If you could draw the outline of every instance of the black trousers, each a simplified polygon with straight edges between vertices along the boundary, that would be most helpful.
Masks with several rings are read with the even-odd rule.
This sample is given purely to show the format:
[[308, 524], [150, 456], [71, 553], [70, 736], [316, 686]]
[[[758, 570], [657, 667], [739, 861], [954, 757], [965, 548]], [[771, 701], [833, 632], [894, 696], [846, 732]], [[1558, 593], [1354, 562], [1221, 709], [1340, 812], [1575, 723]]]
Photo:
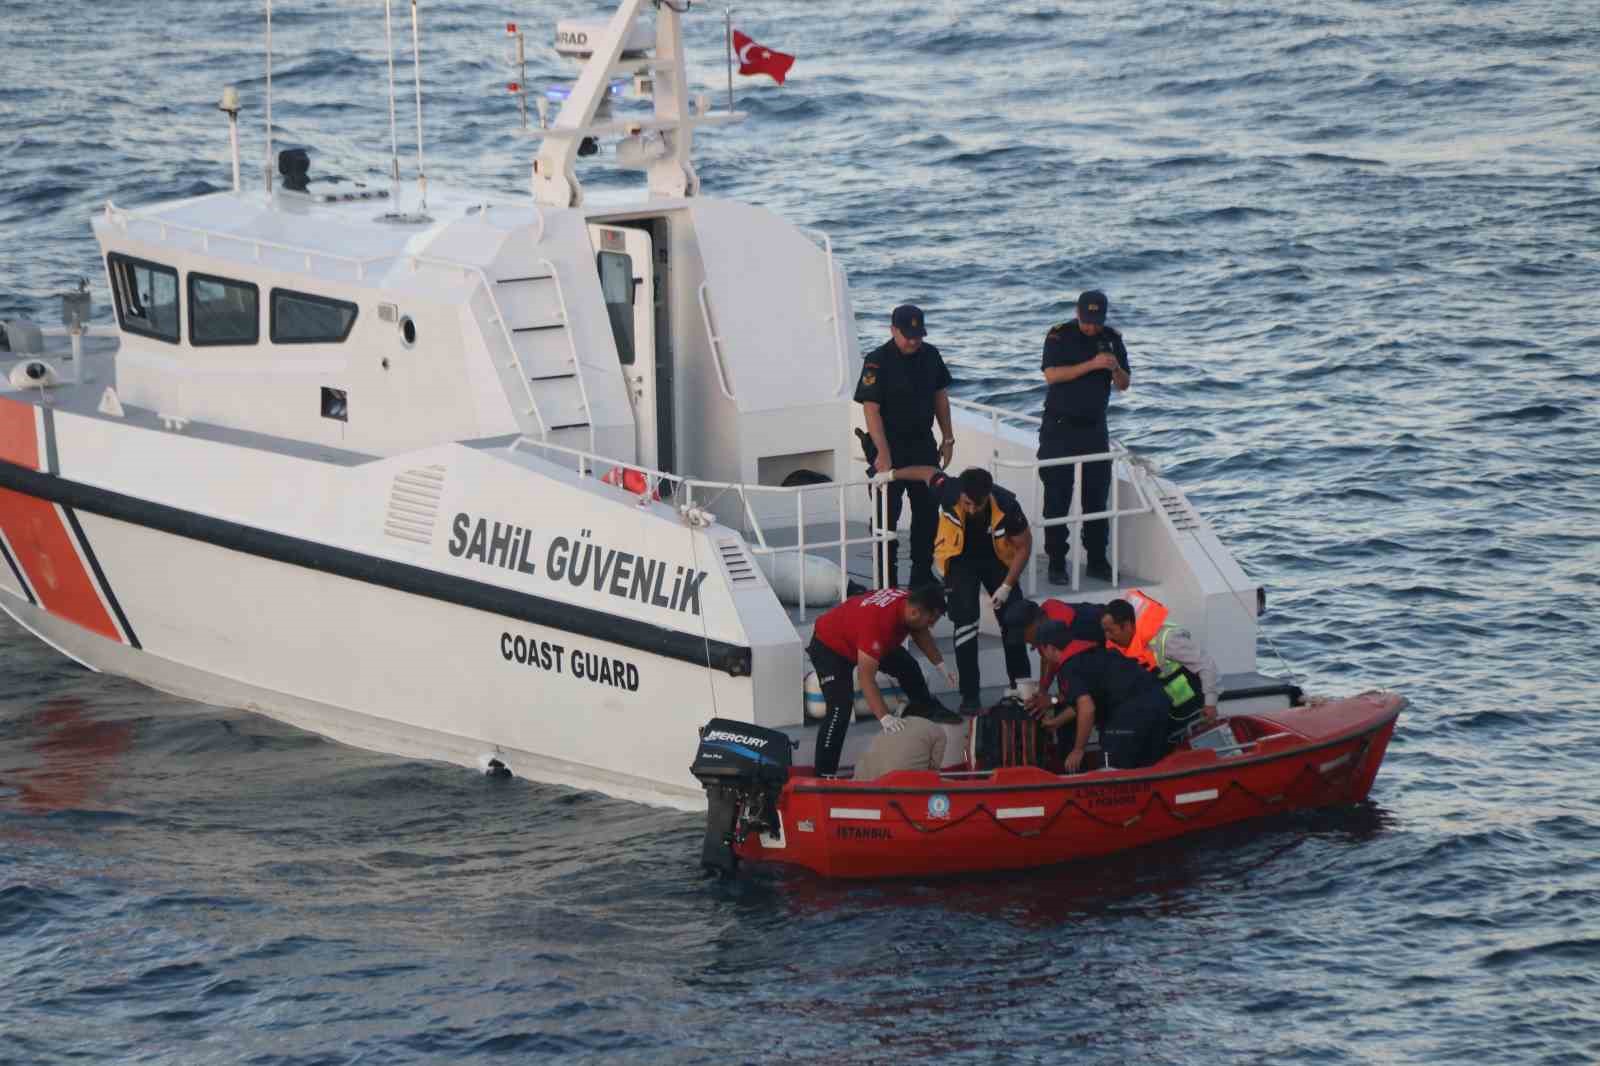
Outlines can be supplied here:
[[[818, 731], [814, 758], [815, 772], [819, 775], [836, 773], [847, 731], [853, 718], [856, 664], [835, 652], [814, 638], [806, 650], [814, 666], [827, 709], [826, 716]], [[879, 660], [879, 671], [894, 678], [912, 703], [932, 704], [933, 698], [920, 668], [909, 652], [902, 646], [893, 649]]]
[[[938, 519], [936, 502], [928, 485], [920, 482], [894, 481], [887, 488], [887, 530], [896, 531], [906, 501], [910, 502], [910, 579], [908, 584], [912, 586], [933, 580], [932, 557]], [[919, 437], [904, 438], [888, 437], [891, 457], [896, 467], [916, 465], [937, 465], [939, 454], [930, 430]], [[898, 539], [889, 542], [888, 570], [885, 580], [886, 587], [899, 587], [898, 543]]]
[[[1046, 414], [1042, 423], [1037, 458], [1045, 459], [1105, 452], [1110, 448], [1106, 420], [1090, 421]], [[1043, 515], [1046, 519], [1065, 516], [1070, 512], [1075, 477], [1073, 465], [1068, 464], [1039, 470], [1044, 487]], [[1104, 461], [1083, 464], [1082, 513], [1105, 511], [1111, 478], [1111, 462]], [[1097, 519], [1083, 524], [1082, 541], [1090, 563], [1108, 562], [1109, 525], [1106, 519]], [[1045, 550], [1052, 566], [1064, 565], [1069, 552], [1068, 525], [1045, 528]]]
[[1167, 736], [1171, 703], [1162, 692], [1143, 699], [1112, 707], [1107, 720], [1100, 726], [1100, 742], [1108, 765], [1116, 769], [1129, 769], [1149, 766], [1159, 761], [1169, 749]]
[[[992, 593], [1005, 579], [1009, 569], [992, 553], [957, 556], [949, 561], [945, 578], [948, 612], [955, 629], [955, 650], [963, 705], [977, 703], [981, 687], [978, 662], [979, 596], [981, 589]], [[1008, 642], [1005, 646], [1007, 669], [1011, 682], [1031, 677], [1031, 667], [1025, 646], [1020, 642]], [[1022, 595], [1015, 589], [1011, 595]]]

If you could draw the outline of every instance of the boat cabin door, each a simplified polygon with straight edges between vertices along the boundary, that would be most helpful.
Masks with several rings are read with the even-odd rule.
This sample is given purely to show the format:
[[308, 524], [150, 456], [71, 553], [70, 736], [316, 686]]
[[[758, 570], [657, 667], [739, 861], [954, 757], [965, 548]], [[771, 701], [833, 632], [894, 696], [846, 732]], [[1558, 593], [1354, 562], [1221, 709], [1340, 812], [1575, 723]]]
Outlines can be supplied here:
[[636, 423], [636, 462], [655, 469], [661, 466], [658, 425], [657, 360], [655, 337], [655, 284], [651, 234], [646, 230], [629, 226], [590, 225], [590, 236], [597, 255], [597, 268], [606, 307]]

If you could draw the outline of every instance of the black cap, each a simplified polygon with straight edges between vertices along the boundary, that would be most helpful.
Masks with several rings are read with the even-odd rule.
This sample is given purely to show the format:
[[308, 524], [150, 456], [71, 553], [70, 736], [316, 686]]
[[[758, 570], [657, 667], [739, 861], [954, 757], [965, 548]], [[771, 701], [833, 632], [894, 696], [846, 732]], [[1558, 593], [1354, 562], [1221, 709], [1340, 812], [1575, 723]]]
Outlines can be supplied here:
[[1036, 637], [1039, 645], [1047, 645], [1063, 650], [1072, 640], [1071, 630], [1066, 624], [1056, 620], [1050, 619], [1040, 623], [1036, 630]]
[[1105, 322], [1109, 304], [1105, 294], [1098, 290], [1090, 290], [1082, 293], [1079, 298], [1077, 305], [1077, 317], [1079, 321], [1091, 324], [1100, 325]]
[[911, 338], [921, 338], [926, 336], [927, 332], [924, 325], [924, 316], [922, 310], [916, 306], [908, 304], [896, 307], [892, 314], [892, 325], [904, 335]]

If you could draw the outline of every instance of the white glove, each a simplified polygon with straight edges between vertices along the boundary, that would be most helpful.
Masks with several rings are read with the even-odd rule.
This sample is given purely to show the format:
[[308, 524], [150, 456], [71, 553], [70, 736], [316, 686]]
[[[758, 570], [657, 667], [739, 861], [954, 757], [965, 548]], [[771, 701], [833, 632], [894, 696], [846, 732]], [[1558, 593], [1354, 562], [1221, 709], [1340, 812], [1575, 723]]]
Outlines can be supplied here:
[[938, 668], [944, 677], [952, 687], [959, 687], [959, 676], [955, 671], [949, 668], [947, 664], [941, 663]]
[[991, 604], [995, 612], [998, 614], [1013, 591], [1012, 586], [1008, 583], [1002, 583], [994, 592], [991, 599]]
[[885, 484], [893, 482], [895, 480], [895, 472], [892, 468], [887, 471], [876, 471], [871, 476], [869, 481], [873, 484]]
[[883, 732], [892, 734], [901, 731], [905, 726], [901, 718], [891, 714], [886, 714], [879, 719]]

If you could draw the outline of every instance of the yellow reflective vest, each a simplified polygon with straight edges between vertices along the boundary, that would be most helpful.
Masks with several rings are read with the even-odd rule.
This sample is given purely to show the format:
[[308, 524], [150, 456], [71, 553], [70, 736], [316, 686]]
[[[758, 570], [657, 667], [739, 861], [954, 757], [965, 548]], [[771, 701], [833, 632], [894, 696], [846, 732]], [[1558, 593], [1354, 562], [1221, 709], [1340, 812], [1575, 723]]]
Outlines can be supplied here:
[[[961, 498], [956, 503], [947, 506], [941, 502], [934, 549], [934, 564], [941, 573], [948, 573], [948, 562], [961, 554], [965, 546], [966, 521], [975, 512]], [[1003, 497], [1014, 509], [1016, 505], [1014, 495], [996, 485], [991, 493], [987, 506], [987, 528], [997, 559], [1008, 568], [1016, 558], [1017, 549], [1010, 541], [1010, 535], [1004, 529], [1007, 508], [1002, 503]]]

